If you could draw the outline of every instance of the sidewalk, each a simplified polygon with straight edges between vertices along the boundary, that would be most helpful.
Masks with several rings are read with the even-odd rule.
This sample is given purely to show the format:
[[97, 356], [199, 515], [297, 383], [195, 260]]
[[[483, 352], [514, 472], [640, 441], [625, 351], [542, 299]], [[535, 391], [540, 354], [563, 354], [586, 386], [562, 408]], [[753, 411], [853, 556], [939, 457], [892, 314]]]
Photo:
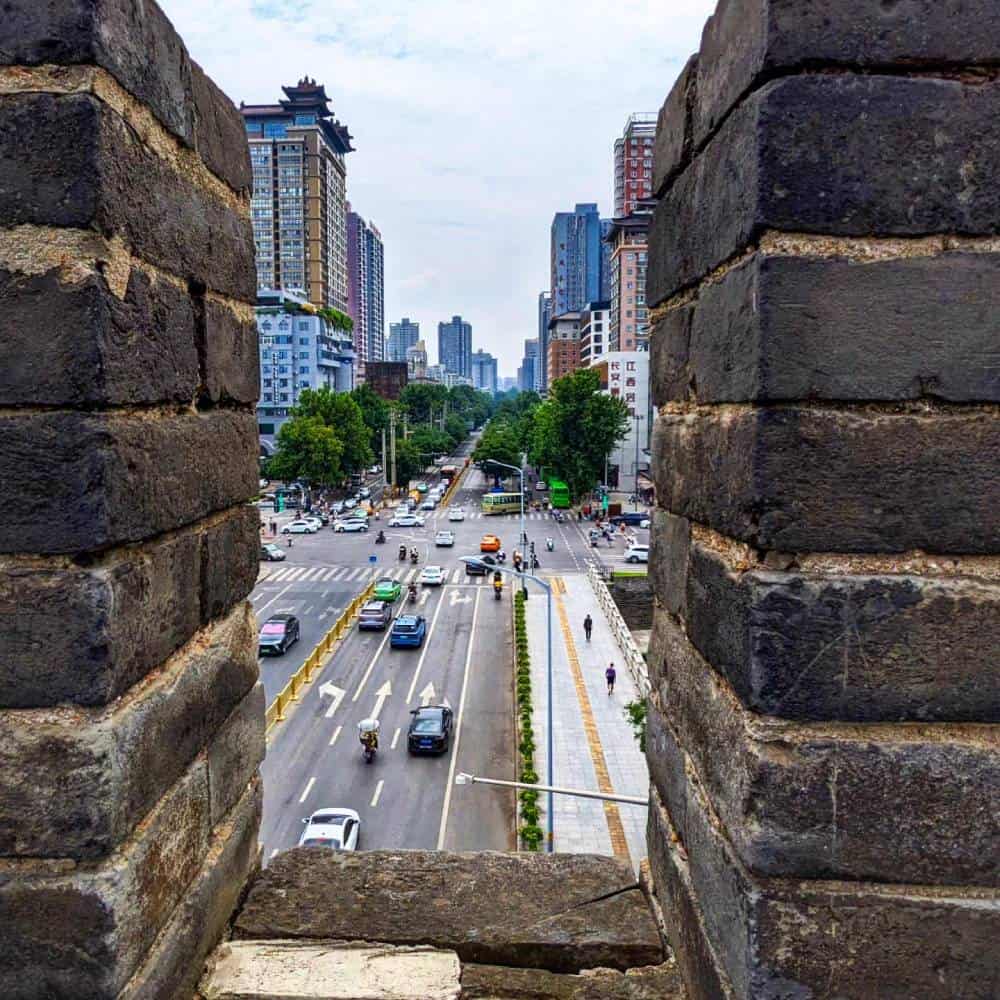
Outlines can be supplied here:
[[[565, 573], [545, 576], [555, 586], [552, 600], [554, 785], [646, 797], [649, 783], [646, 763], [624, 714], [624, 706], [636, 698], [635, 689], [604, 615], [585, 575]], [[646, 854], [645, 835], [647, 811], [644, 807], [559, 795], [554, 796], [554, 846], [556, 851], [616, 855], [637, 867]], [[546, 598], [534, 587], [526, 606], [532, 673], [533, 716], [537, 748], [535, 758], [540, 783], [548, 783], [547, 745]], [[613, 660], [618, 675], [613, 696], [607, 694], [604, 671]], [[582, 621], [589, 612], [594, 624], [592, 642], [586, 644]], [[539, 805], [546, 806], [548, 797], [543, 794]], [[539, 822], [545, 829], [545, 815]]]

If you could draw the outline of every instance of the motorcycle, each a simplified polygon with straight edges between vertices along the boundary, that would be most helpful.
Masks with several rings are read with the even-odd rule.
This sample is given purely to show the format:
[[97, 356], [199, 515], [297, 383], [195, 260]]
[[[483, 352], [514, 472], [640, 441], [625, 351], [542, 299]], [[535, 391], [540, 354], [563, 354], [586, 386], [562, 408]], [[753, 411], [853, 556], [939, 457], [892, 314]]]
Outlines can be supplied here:
[[375, 539], [375, 544], [384, 544], [386, 540], [384, 533], [385, 532], [379, 531]]
[[367, 743], [363, 745], [363, 754], [365, 763], [369, 764], [373, 762], [376, 752], [374, 745]]
[[407, 550], [405, 545], [400, 545], [398, 553], [399, 560], [405, 561], [407, 554]]
[[409, 603], [416, 603], [417, 599], [417, 589], [415, 585], [411, 583], [408, 587], [408, 599]]
[[413, 549], [410, 554], [410, 560], [412, 564], [417, 564], [419, 559], [419, 555], [416, 549]]
[[493, 586], [495, 600], [502, 600], [502, 582], [495, 582]]
[[380, 726], [378, 719], [365, 719], [358, 725], [359, 737], [362, 746], [365, 763], [370, 764], [375, 758], [378, 745], [378, 734]]
[[499, 550], [496, 555], [497, 563], [504, 564], [506, 560], [506, 554], [503, 550]]
[[552, 538], [546, 538], [546, 549], [550, 552], [554, 550], [554, 542]]

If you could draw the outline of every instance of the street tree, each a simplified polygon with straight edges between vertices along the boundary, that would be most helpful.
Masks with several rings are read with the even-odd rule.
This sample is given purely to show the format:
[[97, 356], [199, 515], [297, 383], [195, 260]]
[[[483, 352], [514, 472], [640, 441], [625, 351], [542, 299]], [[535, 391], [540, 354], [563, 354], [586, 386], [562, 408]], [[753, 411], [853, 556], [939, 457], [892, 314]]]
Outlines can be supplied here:
[[343, 478], [343, 469], [341, 463], [344, 447], [335, 430], [317, 416], [293, 416], [283, 423], [276, 438], [276, 451], [267, 464], [270, 477], [288, 482], [300, 479], [311, 485], [333, 486]]
[[327, 426], [334, 430], [342, 445], [341, 466], [345, 473], [358, 472], [370, 465], [374, 457], [370, 442], [370, 432], [365, 422], [361, 408], [350, 394], [335, 391], [326, 386], [315, 390], [305, 389], [300, 393], [297, 405], [291, 411], [292, 417], [313, 417], [319, 419]]
[[387, 401], [378, 396], [369, 384], [363, 384], [351, 392], [351, 397], [360, 408], [362, 417], [369, 432], [369, 446], [376, 455], [381, 454], [382, 438], [383, 429], [388, 435], [390, 424], [391, 406]]
[[591, 369], [580, 369], [552, 383], [547, 400], [533, 411], [529, 453], [533, 464], [553, 470], [557, 477], [565, 481], [574, 497], [579, 497], [590, 491], [600, 481], [607, 456], [627, 432], [629, 420], [628, 408], [623, 401], [600, 391], [598, 372]]
[[519, 467], [521, 463], [522, 450], [515, 425], [505, 418], [493, 418], [486, 427], [478, 441], [472, 457], [474, 461], [481, 463], [495, 461]]
[[400, 393], [399, 404], [408, 412], [411, 426], [429, 422], [433, 409], [436, 419], [443, 415], [445, 401], [448, 399], [448, 389], [442, 384], [410, 383]]

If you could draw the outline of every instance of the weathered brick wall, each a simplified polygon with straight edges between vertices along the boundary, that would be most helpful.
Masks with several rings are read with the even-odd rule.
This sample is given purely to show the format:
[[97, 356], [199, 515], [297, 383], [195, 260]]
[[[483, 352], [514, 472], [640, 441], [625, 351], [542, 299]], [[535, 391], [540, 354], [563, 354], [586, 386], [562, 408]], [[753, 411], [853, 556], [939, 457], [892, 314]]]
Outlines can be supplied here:
[[654, 169], [660, 202], [651, 241], [648, 298], [653, 311], [656, 512], [651, 570], [656, 597], [648, 755], [653, 784], [648, 840], [653, 882], [693, 997], [994, 998], [1000, 990], [1000, 879], [997, 796], [1000, 785], [1000, 326], [1000, 7], [986, 0], [723, 0], [661, 112]]
[[249, 160], [239, 112], [193, 62], [162, 12], [149, 0], [13, 0], [0, 15], [0, 714], [0, 995], [7, 999], [188, 996], [206, 951], [216, 943], [256, 862], [264, 720], [253, 617], [246, 600], [257, 573], [257, 514], [245, 502], [256, 491], [256, 337], [252, 313], [255, 278], [248, 210]]

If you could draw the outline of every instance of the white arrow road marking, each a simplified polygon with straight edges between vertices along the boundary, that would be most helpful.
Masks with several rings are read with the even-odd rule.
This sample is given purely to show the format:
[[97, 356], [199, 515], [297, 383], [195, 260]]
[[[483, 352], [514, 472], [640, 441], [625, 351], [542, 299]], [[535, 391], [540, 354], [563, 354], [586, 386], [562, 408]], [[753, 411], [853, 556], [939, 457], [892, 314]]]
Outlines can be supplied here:
[[373, 797], [370, 803], [370, 807], [375, 808], [378, 803], [384, 784], [384, 779], [380, 779], [377, 784]]
[[419, 601], [420, 606], [424, 606], [428, 601], [430, 597], [431, 592], [428, 590], [424, 590], [421, 594]]
[[334, 731], [329, 742], [330, 746], [334, 745], [338, 738], [342, 730], [342, 726], [338, 726]]
[[412, 703], [414, 695], [422, 667], [428, 651], [432, 634], [444, 602], [441, 599], [438, 603], [430, 625], [427, 631], [424, 644], [406, 699], [407, 705]]
[[387, 627], [383, 640], [379, 645], [375, 655], [366, 670], [352, 698], [353, 702], [357, 702], [383, 650], [391, 635], [391, 629]]
[[299, 800], [300, 804], [304, 803], [316, 781], [316, 777], [311, 777], [308, 782]]
[[433, 683], [429, 682], [424, 689], [420, 692], [421, 706], [424, 707], [429, 706], [435, 697], [436, 693]]
[[463, 595], [460, 590], [449, 588], [450, 592], [450, 606], [467, 603], [473, 599], [471, 597]]
[[478, 612], [480, 592], [477, 591], [473, 611], [472, 626], [469, 636], [467, 653], [459, 704], [455, 723], [453, 745], [451, 749], [451, 757], [437, 845], [437, 850], [442, 850], [444, 846], [452, 791], [460, 743], [460, 738], [474, 641], [476, 634], [476, 624]]
[[387, 698], [391, 696], [392, 690], [390, 681], [386, 679], [386, 682], [380, 687], [376, 693], [376, 701], [374, 709], [369, 718], [377, 720]]
[[401, 730], [398, 726], [395, 730], [393, 738], [391, 745], [391, 749], [395, 750], [400, 736]]
[[346, 691], [338, 687], [330, 682], [326, 682], [319, 687], [319, 693], [321, 697], [331, 697], [331, 703], [327, 709], [325, 717], [328, 718], [332, 717], [346, 695]]

